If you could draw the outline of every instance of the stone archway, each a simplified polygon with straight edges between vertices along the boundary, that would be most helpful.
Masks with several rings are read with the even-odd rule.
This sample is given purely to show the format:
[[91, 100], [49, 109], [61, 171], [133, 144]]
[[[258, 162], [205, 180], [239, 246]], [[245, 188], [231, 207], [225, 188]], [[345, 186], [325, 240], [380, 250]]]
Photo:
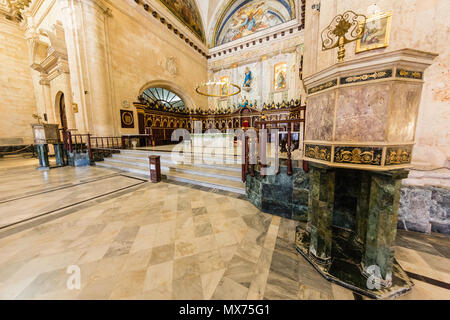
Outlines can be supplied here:
[[154, 80], [147, 82], [144, 86], [143, 85], [139, 91], [139, 96], [147, 89], [153, 87], [158, 87], [166, 89], [178, 95], [184, 102], [187, 107], [191, 109], [195, 109], [196, 105], [193, 98], [183, 89], [173, 82], [165, 80]]

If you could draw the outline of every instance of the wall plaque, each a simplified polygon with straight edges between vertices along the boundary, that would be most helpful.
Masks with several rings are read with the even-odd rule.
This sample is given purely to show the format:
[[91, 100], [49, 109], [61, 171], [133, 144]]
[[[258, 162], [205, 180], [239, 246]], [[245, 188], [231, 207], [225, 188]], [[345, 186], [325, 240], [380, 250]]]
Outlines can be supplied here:
[[127, 110], [120, 110], [121, 120], [121, 127], [124, 128], [134, 128], [134, 115], [133, 111]]

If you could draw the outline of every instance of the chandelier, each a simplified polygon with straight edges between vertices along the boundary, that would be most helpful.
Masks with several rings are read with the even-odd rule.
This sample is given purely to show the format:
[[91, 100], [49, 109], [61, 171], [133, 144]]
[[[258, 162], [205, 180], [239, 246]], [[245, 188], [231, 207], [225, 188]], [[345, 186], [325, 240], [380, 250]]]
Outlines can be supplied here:
[[226, 81], [210, 81], [208, 82], [203, 82], [196, 86], [195, 91], [199, 94], [204, 96], [224, 98], [233, 96], [238, 94], [241, 92], [241, 88], [237, 85]]

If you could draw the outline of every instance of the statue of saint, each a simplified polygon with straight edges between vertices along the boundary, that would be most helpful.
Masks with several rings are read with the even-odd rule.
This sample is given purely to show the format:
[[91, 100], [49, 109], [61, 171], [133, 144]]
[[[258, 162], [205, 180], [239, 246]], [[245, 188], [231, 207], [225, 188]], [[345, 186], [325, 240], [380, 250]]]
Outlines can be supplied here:
[[245, 77], [243, 85], [244, 88], [250, 88], [252, 79], [252, 74], [248, 67], [246, 67], [245, 72]]
[[245, 95], [242, 103], [239, 103], [239, 107], [243, 108], [248, 106], [249, 103]]

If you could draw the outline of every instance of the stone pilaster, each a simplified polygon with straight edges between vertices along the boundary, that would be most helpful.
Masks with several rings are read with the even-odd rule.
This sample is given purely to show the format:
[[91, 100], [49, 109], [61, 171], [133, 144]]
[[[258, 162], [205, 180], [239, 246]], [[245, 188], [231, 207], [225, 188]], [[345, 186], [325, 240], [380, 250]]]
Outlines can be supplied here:
[[335, 172], [333, 169], [323, 166], [315, 164], [311, 165], [310, 176], [310, 190], [309, 197], [308, 220], [308, 228], [310, 235], [310, 244], [309, 253], [323, 263], [328, 263], [331, 257], [332, 239], [332, 220], [334, 208], [334, 198]]
[[108, 54], [107, 21], [111, 16], [110, 10], [100, 1], [74, 0], [63, 0], [62, 11], [64, 18], [64, 29], [67, 47], [73, 96], [73, 101], [78, 104], [80, 112], [76, 116], [81, 131], [88, 131], [93, 134], [107, 136], [114, 134], [112, 95], [110, 76], [110, 70]]
[[408, 172], [403, 170], [383, 172], [371, 172], [370, 198], [368, 212], [367, 227], [367, 231], [365, 243], [365, 250], [363, 258], [363, 265], [365, 270], [371, 266], [377, 266], [380, 268], [381, 276], [385, 286], [390, 286], [392, 279], [392, 271], [394, 256], [394, 249], [397, 226], [398, 212], [401, 183], [401, 180], [407, 177]]

